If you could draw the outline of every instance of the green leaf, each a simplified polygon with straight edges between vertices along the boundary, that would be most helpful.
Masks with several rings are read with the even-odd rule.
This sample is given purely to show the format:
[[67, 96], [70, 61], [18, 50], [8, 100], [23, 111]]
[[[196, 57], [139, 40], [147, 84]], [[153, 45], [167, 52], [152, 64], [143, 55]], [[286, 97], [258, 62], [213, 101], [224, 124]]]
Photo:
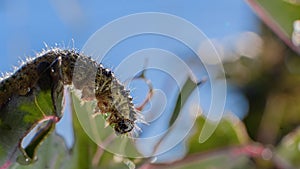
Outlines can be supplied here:
[[38, 130], [33, 132], [36, 132], [34, 133], [32, 139], [29, 134], [25, 137], [24, 138], [30, 137], [31, 140], [29, 141], [28, 145], [24, 146], [25, 147], [21, 146], [20, 148], [23, 153], [22, 155], [18, 157], [17, 161], [21, 164], [27, 165], [32, 163], [35, 161], [37, 148], [48, 135], [55, 127], [55, 123], [56, 123], [55, 119], [48, 119], [39, 123], [34, 127]]
[[17, 163], [16, 163], [10, 168], [19, 169], [36, 169], [49, 168], [54, 169], [69, 168], [69, 165], [72, 164], [70, 156], [70, 152], [67, 149], [62, 138], [55, 133], [51, 133], [43, 143], [38, 150], [38, 158], [36, 162], [30, 165], [25, 166]]
[[197, 84], [190, 78], [188, 78], [182, 88], [177, 98], [177, 99], [174, 111], [173, 110], [172, 116], [169, 123], [169, 126], [173, 126], [172, 125], [176, 120], [181, 110], [181, 109], [191, 94], [197, 86]]
[[277, 152], [281, 157], [282, 158], [286, 160], [290, 163], [294, 165], [295, 168], [300, 168], [300, 146], [299, 148], [300, 142], [300, 128], [297, 128], [296, 130], [284, 137], [279, 145], [276, 149]]
[[0, 122], [1, 120], [0, 129], [0, 149], [2, 149], [4, 153], [1, 153], [0, 160], [0, 165], [4, 164], [6, 160], [15, 161], [15, 159], [9, 159], [9, 158], [17, 148], [19, 150], [14, 154], [22, 154], [18, 148], [20, 142], [27, 134], [31, 130], [33, 126], [37, 125], [38, 122], [44, 118], [43, 113], [46, 115], [51, 115], [51, 111], [53, 114], [53, 107], [49, 106], [49, 102], [51, 103], [50, 91], [41, 91], [35, 90], [26, 96], [15, 96], [11, 98], [11, 100], [0, 109]]
[[34, 123], [38, 120], [43, 119], [44, 115], [48, 116], [50, 115], [54, 115], [54, 108], [52, 103], [51, 92], [49, 92], [41, 91], [32, 101], [25, 103], [21, 103], [19, 110], [26, 113], [24, 117], [24, 121], [28, 123]]
[[287, 0], [273, 0], [270, 4], [270, 1], [268, 0], [254, 0], [249, 2], [256, 2], [258, 6], [259, 5], [264, 9], [266, 13], [265, 14], [270, 16], [275, 22], [279, 24], [280, 25], [278, 25], [285, 34], [289, 37], [291, 37], [293, 30], [293, 23], [294, 21], [299, 19], [300, 15], [299, 10], [300, 10], [300, 6], [290, 3], [289, 4]]
[[[63, 96], [63, 85], [61, 81], [56, 80], [49, 78], [51, 73], [50, 68], [46, 65], [43, 75], [42, 73], [35, 84], [34, 80], [24, 95], [21, 95], [17, 92], [7, 93], [10, 97], [4, 98], [8, 100], [2, 100], [0, 111], [0, 149], [2, 150], [0, 156], [0, 167], [4, 164], [13, 163], [17, 160], [23, 164], [29, 164], [35, 161], [37, 148], [52, 130], [55, 126], [55, 124], [61, 116], [61, 112], [57, 112], [62, 110]], [[19, 83], [15, 77], [15, 74], [0, 82], [1, 86], [1, 93], [6, 94], [6, 87], [9, 88], [11, 83]], [[52, 73], [53, 77], [58, 73]], [[9, 89], [13, 91], [17, 89]], [[21, 75], [18, 75], [21, 79]], [[23, 69], [18, 70], [22, 71]]]
[[242, 145], [248, 143], [250, 140], [247, 134], [244, 124], [236, 117], [232, 115], [228, 116], [225, 116], [219, 123], [216, 129], [209, 139], [205, 141], [206, 142], [200, 144], [199, 141], [199, 136], [202, 130], [205, 121], [205, 117], [203, 116], [199, 116], [195, 124], [194, 129], [196, 130], [194, 134], [190, 137], [188, 144], [189, 148], [189, 153], [194, 153], [198, 152], [209, 151], [220, 148], [230, 146], [238, 145]]
[[[68, 168], [72, 169], [91, 168], [92, 168], [92, 159], [96, 151], [97, 147], [96, 143], [95, 143], [90, 139], [81, 125], [75, 112], [73, 112], [73, 123], [74, 135], [75, 143], [73, 147], [72, 158], [72, 162]], [[79, 106], [81, 105], [80, 100], [74, 101], [76, 100], [73, 100], [74, 104], [73, 103], [73, 107], [76, 103], [78, 107]], [[75, 111], [74, 107], [73, 108], [73, 111]]]

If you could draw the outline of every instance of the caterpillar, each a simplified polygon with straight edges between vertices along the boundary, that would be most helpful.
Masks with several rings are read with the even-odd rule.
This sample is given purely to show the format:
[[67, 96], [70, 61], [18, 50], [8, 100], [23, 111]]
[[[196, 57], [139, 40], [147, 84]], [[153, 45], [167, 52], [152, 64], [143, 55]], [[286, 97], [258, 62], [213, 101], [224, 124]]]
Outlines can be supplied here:
[[[95, 61], [90, 57], [85, 56], [85, 55], [74, 50], [65, 50], [57, 48], [41, 52], [36, 58], [30, 59], [13, 74], [1, 80], [0, 85], [0, 109], [14, 96], [25, 96], [31, 92], [37, 84], [41, 88], [48, 88], [55, 85], [55, 90], [52, 97], [56, 97], [59, 95], [63, 95], [63, 86], [72, 85], [74, 89], [81, 91], [81, 100], [86, 101], [96, 99], [97, 105], [95, 109], [95, 113], [105, 114], [107, 116], [106, 120], [113, 128], [117, 135], [130, 133], [136, 126], [136, 123], [139, 119], [138, 111], [134, 106], [130, 94], [114, 75], [112, 71], [104, 67]], [[60, 105], [55, 105], [55, 110], [56, 116], [60, 119], [62, 115], [60, 112]], [[50, 84], [51, 80], [54, 84]]]

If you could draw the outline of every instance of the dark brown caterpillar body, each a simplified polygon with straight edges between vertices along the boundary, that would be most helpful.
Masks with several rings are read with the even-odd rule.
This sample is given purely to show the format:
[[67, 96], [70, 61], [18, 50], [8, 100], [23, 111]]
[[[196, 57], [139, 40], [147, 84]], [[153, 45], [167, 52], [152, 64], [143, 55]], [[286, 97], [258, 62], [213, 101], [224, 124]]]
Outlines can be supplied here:
[[[97, 106], [95, 110], [95, 114], [99, 112], [107, 115], [107, 121], [114, 129], [117, 134], [122, 134], [130, 132], [135, 126], [138, 114], [132, 102], [132, 98], [122, 84], [117, 80], [112, 72], [108, 69], [103, 68], [103, 66], [90, 58], [73, 50], [51, 49], [53, 50], [46, 51], [36, 58], [29, 61], [25, 64], [13, 74], [0, 82], [0, 108], [9, 101], [12, 96], [25, 96], [39, 83], [46, 83], [38, 86], [47, 86], [47, 76], [43, 79], [37, 78], [45, 71], [51, 71], [54, 75], [49, 78], [51, 78], [61, 82], [64, 85], [73, 85], [73, 88], [81, 91], [81, 100], [86, 101], [96, 99], [97, 101]], [[59, 90], [57, 94], [62, 94], [63, 90]]]

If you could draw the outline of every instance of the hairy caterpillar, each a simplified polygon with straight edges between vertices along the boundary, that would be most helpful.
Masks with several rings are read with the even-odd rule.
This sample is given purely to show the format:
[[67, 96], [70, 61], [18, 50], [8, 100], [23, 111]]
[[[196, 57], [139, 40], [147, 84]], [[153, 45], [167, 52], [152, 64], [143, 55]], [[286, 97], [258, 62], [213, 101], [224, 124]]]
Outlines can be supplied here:
[[[12, 96], [26, 96], [36, 85], [47, 88], [51, 87], [50, 80], [55, 81], [56, 90], [53, 94], [55, 98], [58, 95], [63, 95], [63, 86], [68, 85], [73, 85], [74, 88], [81, 91], [81, 99], [85, 101], [95, 99], [97, 100], [97, 106], [95, 110], [95, 114], [99, 112], [107, 115], [106, 121], [114, 128], [116, 134], [123, 134], [131, 132], [134, 128], [139, 115], [132, 102], [132, 98], [129, 93], [109, 69], [106, 69], [100, 64], [86, 56], [73, 50], [63, 50], [58, 48], [45, 51], [35, 58], [30, 60], [13, 74], [0, 81], [0, 109], [8, 102]], [[60, 114], [60, 105], [55, 105], [55, 112], [57, 117], [61, 118], [62, 114]], [[41, 76], [44, 74], [49, 74], [49, 76]]]

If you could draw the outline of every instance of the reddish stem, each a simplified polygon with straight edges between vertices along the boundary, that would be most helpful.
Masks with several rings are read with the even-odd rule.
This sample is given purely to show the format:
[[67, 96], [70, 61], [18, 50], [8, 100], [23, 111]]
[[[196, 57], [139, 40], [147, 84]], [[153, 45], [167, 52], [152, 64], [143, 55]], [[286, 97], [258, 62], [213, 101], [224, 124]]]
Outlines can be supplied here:
[[11, 166], [12, 162], [9, 160], [5, 162], [0, 168], [1, 169], [7, 169]]
[[281, 39], [284, 43], [292, 49], [299, 54], [300, 54], [300, 49], [298, 48], [294, 45], [293, 44], [289, 36], [274, 19], [269, 14], [257, 1], [253, 0], [246, 0], [246, 1], [253, 10], [264, 23]]

